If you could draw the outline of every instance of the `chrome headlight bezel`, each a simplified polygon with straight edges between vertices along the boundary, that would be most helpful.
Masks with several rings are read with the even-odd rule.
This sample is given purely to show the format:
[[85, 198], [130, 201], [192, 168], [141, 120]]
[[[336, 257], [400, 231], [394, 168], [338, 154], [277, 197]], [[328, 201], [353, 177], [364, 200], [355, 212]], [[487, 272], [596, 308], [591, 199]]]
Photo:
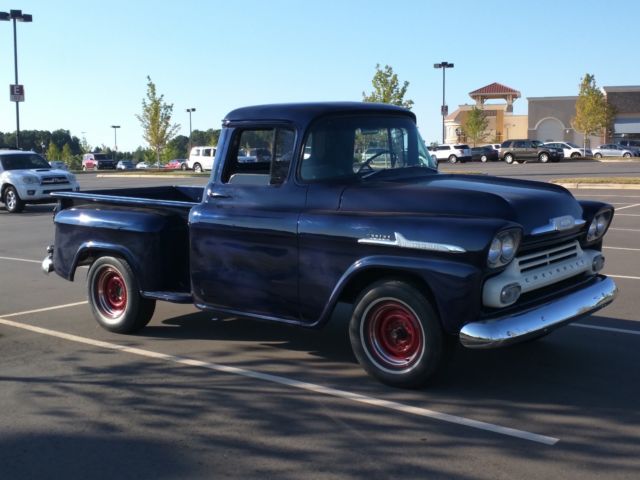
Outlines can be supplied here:
[[487, 264], [489, 268], [498, 268], [509, 264], [515, 257], [519, 247], [522, 236], [522, 230], [515, 228], [499, 231], [492, 240], [492, 241], [487, 252]]
[[613, 210], [609, 209], [598, 211], [589, 224], [585, 238], [587, 243], [593, 243], [599, 241], [604, 236], [610, 225], [613, 215]]

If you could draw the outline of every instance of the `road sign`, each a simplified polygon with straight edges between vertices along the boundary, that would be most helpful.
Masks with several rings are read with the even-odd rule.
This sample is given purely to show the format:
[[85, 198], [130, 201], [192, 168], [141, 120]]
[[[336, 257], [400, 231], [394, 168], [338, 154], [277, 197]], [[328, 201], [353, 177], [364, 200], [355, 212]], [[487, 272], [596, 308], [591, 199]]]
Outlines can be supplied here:
[[10, 101], [15, 102], [24, 102], [25, 97], [24, 94], [24, 86], [22, 85], [17, 84], [14, 84], [10, 85]]
[[446, 105], [442, 105], [441, 108], [441, 115], [443, 116], [447, 116], [448, 114], [448, 106]]

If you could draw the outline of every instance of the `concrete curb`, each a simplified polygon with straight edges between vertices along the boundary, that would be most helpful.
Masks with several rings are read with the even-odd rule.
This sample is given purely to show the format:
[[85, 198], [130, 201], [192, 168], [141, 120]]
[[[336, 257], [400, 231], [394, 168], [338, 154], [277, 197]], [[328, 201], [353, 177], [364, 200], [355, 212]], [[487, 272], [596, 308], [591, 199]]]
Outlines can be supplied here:
[[640, 184], [628, 184], [606, 183], [581, 183], [550, 182], [570, 189], [594, 189], [598, 190], [600, 189], [604, 190], [607, 189], [640, 190]]

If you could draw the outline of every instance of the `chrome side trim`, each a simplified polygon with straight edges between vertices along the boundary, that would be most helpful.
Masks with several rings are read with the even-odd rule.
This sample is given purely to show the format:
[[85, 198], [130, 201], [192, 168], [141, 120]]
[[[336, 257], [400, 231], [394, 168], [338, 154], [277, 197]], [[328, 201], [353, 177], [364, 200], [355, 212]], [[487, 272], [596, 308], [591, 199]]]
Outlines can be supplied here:
[[570, 215], [566, 215], [568, 216], [557, 217], [549, 219], [549, 223], [545, 225], [535, 228], [531, 231], [531, 235], [540, 235], [553, 232], [560, 231], [568, 230], [572, 228], [584, 225], [586, 221], [582, 219], [576, 219]]
[[565, 296], [521, 312], [513, 313], [500, 317], [468, 323], [460, 330], [460, 341], [466, 348], [496, 348], [521, 342], [527, 339], [544, 335], [556, 328], [590, 314], [610, 304], [617, 297], [618, 289], [613, 280], [605, 276], [595, 276], [588, 284], [581, 289]]
[[455, 253], [463, 253], [467, 252], [464, 248], [454, 245], [438, 243], [408, 240], [401, 234], [394, 231], [393, 238], [390, 236], [373, 236], [371, 237], [358, 239], [358, 244], [364, 244], [388, 246], [403, 248], [415, 249], [433, 251]]

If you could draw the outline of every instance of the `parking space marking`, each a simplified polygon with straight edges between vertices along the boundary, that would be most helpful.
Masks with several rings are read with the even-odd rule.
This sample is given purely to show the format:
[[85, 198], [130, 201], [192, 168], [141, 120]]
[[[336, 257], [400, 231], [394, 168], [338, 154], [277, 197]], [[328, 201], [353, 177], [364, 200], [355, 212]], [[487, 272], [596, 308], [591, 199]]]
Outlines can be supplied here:
[[402, 413], [431, 419], [525, 440], [550, 446], [555, 445], [560, 439], [551, 437], [449, 414], [372, 397], [351, 392], [300, 381], [281, 376], [263, 373], [231, 366], [212, 363], [199, 360], [101, 341], [22, 323], [0, 318], [0, 324], [86, 345], [117, 351], [192, 367], [204, 368], [210, 370], [278, 384], [310, 392], [342, 399], [362, 404]]
[[611, 230], [620, 231], [624, 231], [639, 232], [640, 232], [640, 229], [636, 229], [620, 228], [614, 228], [612, 227], [608, 229]]
[[14, 261], [32, 263], [42, 263], [42, 261], [26, 259], [19, 258], [9, 257], [0, 256], [0, 260]]
[[590, 329], [606, 331], [611, 332], [628, 334], [635, 335], [640, 335], [640, 331], [633, 330], [608, 327], [597, 326], [593, 325], [581, 324], [570, 324], [571, 326]]
[[616, 217], [625, 216], [636, 217], [640, 217], [640, 214], [618, 214], [616, 211], [615, 216]]
[[640, 251], [640, 248], [633, 248], [621, 247], [617, 247], [603, 246], [603, 249], [619, 250], [626, 251]]
[[640, 206], [640, 203], [635, 204], [629, 205], [623, 207], [617, 208], [616, 207], [616, 211], [622, 210], [626, 209]]
[[29, 314], [38, 313], [71, 307], [76, 306], [88, 304], [88, 301], [83, 301], [67, 304], [50, 307], [48, 307], [37, 309], [2, 315], [3, 319], [5, 316], [6, 318], [19, 316]]
[[634, 276], [615, 275], [607, 274], [608, 277], [615, 278], [627, 279], [640, 280], [640, 277]]

